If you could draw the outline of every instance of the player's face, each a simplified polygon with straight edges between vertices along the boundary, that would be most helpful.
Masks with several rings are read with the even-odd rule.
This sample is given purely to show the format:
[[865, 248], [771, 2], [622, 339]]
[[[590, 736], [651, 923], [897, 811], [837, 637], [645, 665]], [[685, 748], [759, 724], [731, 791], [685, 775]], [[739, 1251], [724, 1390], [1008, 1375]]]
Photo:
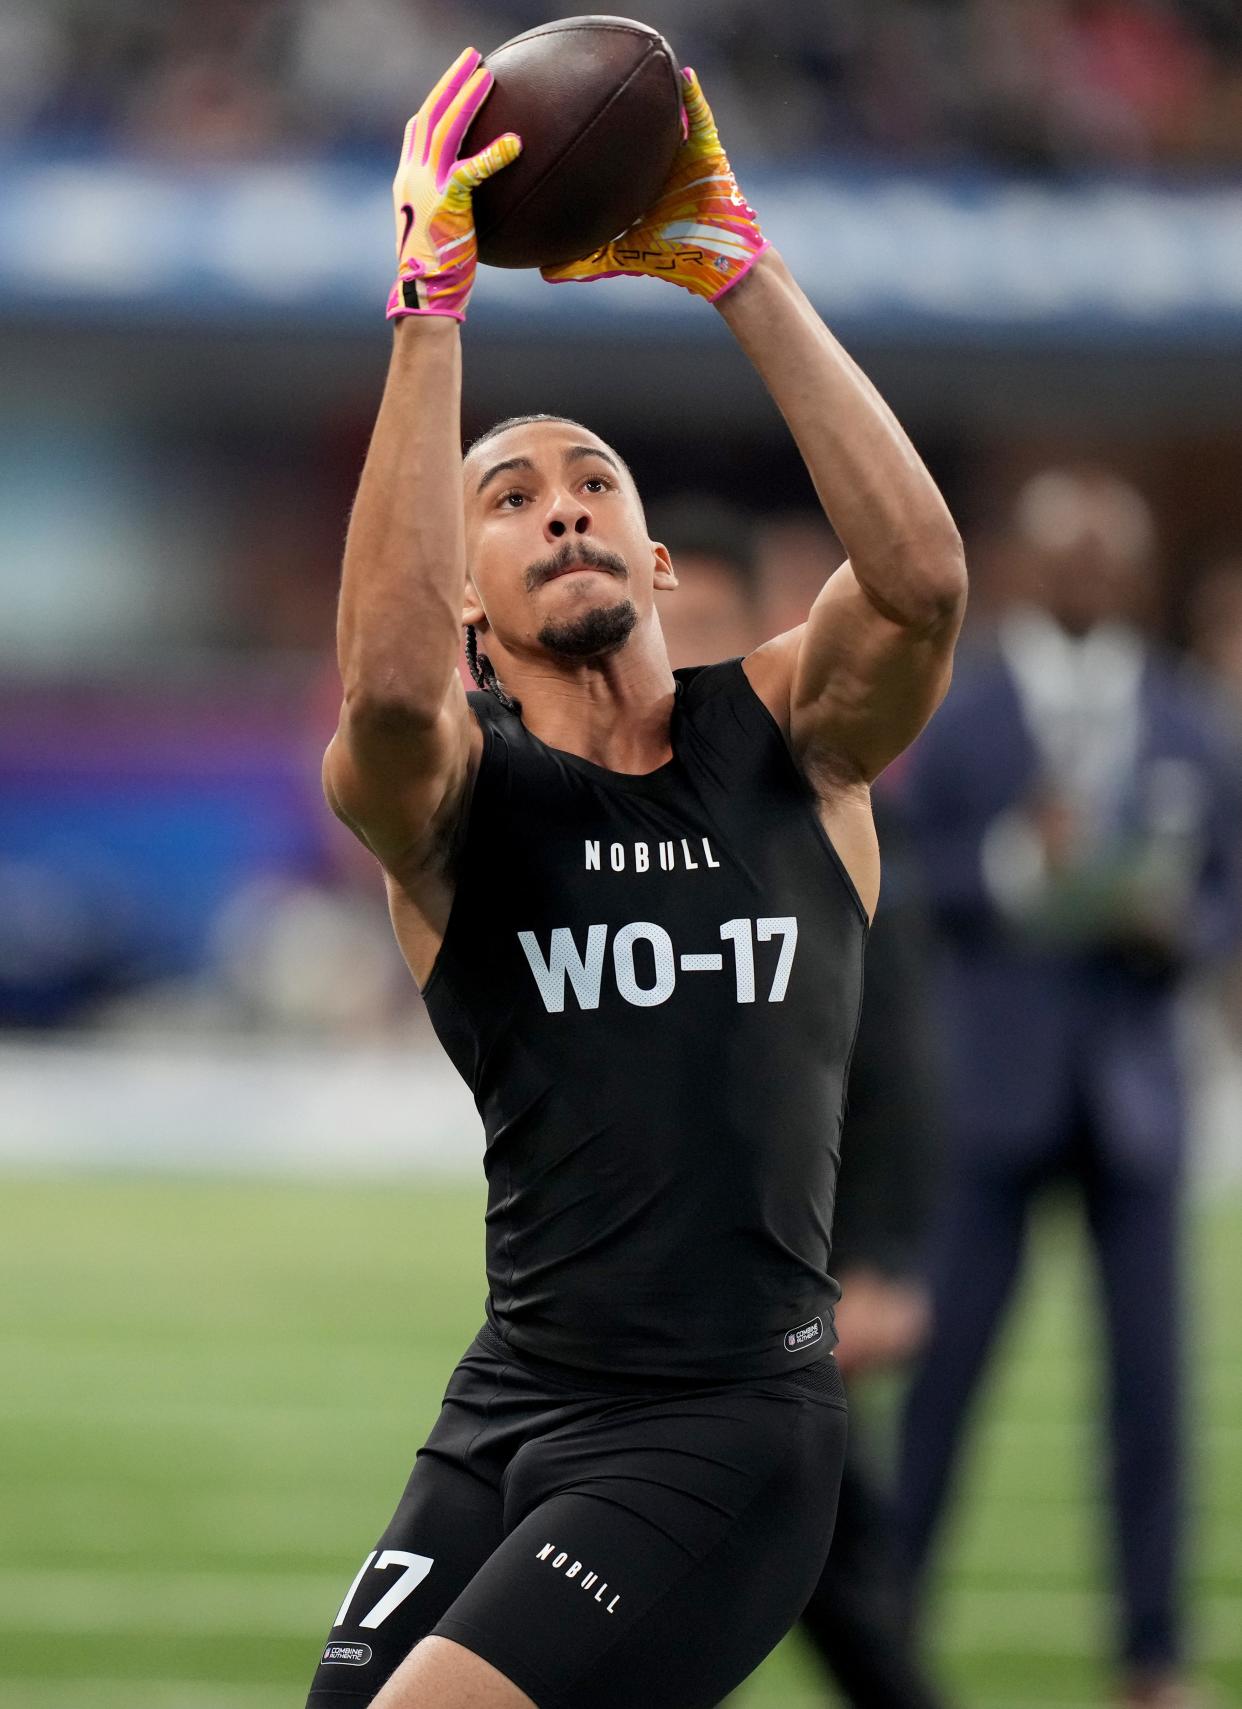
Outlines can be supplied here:
[[468, 586], [464, 619], [495, 635], [509, 650], [562, 652], [579, 658], [622, 645], [637, 624], [650, 619], [654, 587], [674, 585], [666, 552], [648, 539], [641, 503], [627, 470], [602, 440], [576, 424], [551, 422], [522, 424], [492, 438], [467, 457], [464, 467]]

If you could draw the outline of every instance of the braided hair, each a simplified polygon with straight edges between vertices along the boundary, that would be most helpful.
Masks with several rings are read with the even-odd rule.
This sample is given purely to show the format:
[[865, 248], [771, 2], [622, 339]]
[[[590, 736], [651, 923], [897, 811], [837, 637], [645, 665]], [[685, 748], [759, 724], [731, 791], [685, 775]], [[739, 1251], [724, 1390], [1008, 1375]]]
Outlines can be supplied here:
[[522, 705], [505, 691], [489, 658], [478, 651], [478, 635], [474, 625], [465, 625], [465, 656], [472, 679], [481, 690], [492, 694], [505, 709], [520, 716]]

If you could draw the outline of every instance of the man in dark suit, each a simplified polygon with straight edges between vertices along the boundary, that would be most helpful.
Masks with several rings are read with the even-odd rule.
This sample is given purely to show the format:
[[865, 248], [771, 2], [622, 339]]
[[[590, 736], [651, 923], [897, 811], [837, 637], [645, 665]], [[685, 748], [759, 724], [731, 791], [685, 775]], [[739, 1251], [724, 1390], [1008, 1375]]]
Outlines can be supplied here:
[[[892, 1512], [890, 1466], [879, 1466], [875, 1433], [867, 1428], [867, 1376], [906, 1364], [926, 1333], [927, 1303], [918, 1269], [933, 1197], [938, 1147], [938, 1084], [926, 1002], [929, 943], [927, 909], [909, 837], [888, 791], [876, 791], [873, 804], [883, 863], [883, 894], [868, 941], [863, 1009], [852, 1061], [833, 1234], [833, 1272], [843, 1288], [836, 1314], [838, 1363], [851, 1385], [851, 1423], [831, 1553], [802, 1621], [804, 1633], [854, 1709], [943, 1709], [943, 1701], [916, 1656], [907, 1629], [902, 1559]], [[649, 525], [673, 555], [681, 581], [677, 596], [660, 609], [663, 632], [674, 666], [748, 652], [764, 634], [778, 628], [789, 558], [778, 551], [777, 586], [765, 586], [757, 569], [752, 527], [744, 514], [706, 495], [687, 495], [654, 508]]]
[[944, 943], [942, 1009], [950, 1045], [947, 1181], [930, 1253], [933, 1328], [907, 1401], [898, 1498], [916, 1580], [926, 1569], [971, 1401], [1019, 1272], [1030, 1205], [1044, 1184], [1069, 1177], [1081, 1196], [1098, 1271], [1107, 1339], [1112, 1501], [1119, 1582], [1120, 1698], [1131, 1709], [1186, 1705], [1178, 1582], [1184, 1491], [1181, 1211], [1185, 1119], [1174, 1024], [1174, 1003], [1184, 972], [1238, 939], [1238, 795], [1229, 748], [1198, 688], [1143, 637], [1138, 619], [1148, 595], [1155, 543], [1149, 511], [1134, 489], [1104, 474], [1050, 471], [1029, 482], [1018, 503], [1014, 536], [1024, 560], [1022, 596], [1007, 603], [993, 645], [960, 662], [954, 689], [912, 756], [906, 800]]
[[851, 1390], [851, 1424], [832, 1546], [824, 1571], [802, 1618], [802, 1628], [852, 1709], [942, 1709], [945, 1702], [916, 1652], [908, 1627], [903, 1566], [891, 1496], [891, 1467], [868, 1423], [869, 1377], [903, 1368], [927, 1336], [928, 1304], [918, 1267], [935, 1198], [940, 1148], [940, 1080], [927, 998], [930, 947], [926, 902], [906, 827], [885, 793], [875, 792], [873, 802], [883, 864], [883, 894], [868, 941], [863, 1009], [851, 1068], [833, 1232], [833, 1268], [843, 1293], [837, 1309], [837, 1359]]

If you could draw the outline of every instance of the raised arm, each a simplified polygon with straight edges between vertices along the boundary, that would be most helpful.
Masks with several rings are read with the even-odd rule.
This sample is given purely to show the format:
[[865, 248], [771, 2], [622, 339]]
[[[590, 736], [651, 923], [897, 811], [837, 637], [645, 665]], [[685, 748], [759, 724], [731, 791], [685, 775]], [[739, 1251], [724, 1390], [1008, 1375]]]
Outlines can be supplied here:
[[760, 650], [752, 677], [761, 693], [787, 711], [791, 746], [814, 779], [869, 782], [917, 735], [949, 687], [952, 652], [965, 607], [966, 577], [961, 542], [949, 511], [910, 441], [875, 389], [824, 325], [776, 252], [769, 250], [717, 306], [779, 407], [801, 451], [827, 516], [849, 556], [817, 597], [805, 625]]
[[337, 650], [344, 695], [339, 726], [324, 760], [324, 788], [329, 803], [398, 880], [424, 864], [446, 819], [453, 817], [466, 784], [472, 725], [457, 669], [465, 572], [459, 441], [461, 356], [458, 326], [453, 319], [432, 316], [397, 321], [388, 379], [348, 529], [338, 614]]
[[965, 604], [965, 576], [960, 540], [943, 500], [906, 435], [874, 389], [828, 331], [765, 238], [739, 189], [696, 75], [684, 70], [686, 135], [661, 196], [638, 225], [589, 258], [543, 271], [550, 283], [590, 282], [623, 274], [661, 279], [714, 303], [758, 370], [794, 434], [828, 515], [849, 556], [817, 600], [805, 626], [771, 643], [746, 662], [751, 681], [788, 731], [795, 752], [812, 777], [836, 788], [846, 780], [865, 785], [914, 738], [947, 688], [953, 647]]
[[457, 672], [466, 573], [460, 451], [461, 350], [459, 329], [477, 265], [470, 197], [478, 183], [517, 156], [519, 139], [501, 136], [475, 159], [458, 162], [457, 147], [493, 81], [473, 50], [466, 50], [446, 73], [407, 128], [394, 186], [399, 273], [387, 306], [395, 337], [387, 382], [345, 542], [337, 637], [344, 696], [339, 728], [324, 759], [324, 790], [331, 807], [375, 853], [396, 881], [404, 886], [439, 863], [466, 792], [471, 752], [480, 741]]

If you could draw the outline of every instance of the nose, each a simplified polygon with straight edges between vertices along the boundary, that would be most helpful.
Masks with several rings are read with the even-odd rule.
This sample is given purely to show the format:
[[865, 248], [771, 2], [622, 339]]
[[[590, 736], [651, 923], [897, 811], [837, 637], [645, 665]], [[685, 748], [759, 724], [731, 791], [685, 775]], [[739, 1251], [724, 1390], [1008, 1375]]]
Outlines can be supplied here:
[[571, 532], [580, 536], [587, 534], [591, 526], [591, 514], [576, 494], [558, 493], [552, 501], [545, 516], [544, 531], [548, 540], [560, 540]]

